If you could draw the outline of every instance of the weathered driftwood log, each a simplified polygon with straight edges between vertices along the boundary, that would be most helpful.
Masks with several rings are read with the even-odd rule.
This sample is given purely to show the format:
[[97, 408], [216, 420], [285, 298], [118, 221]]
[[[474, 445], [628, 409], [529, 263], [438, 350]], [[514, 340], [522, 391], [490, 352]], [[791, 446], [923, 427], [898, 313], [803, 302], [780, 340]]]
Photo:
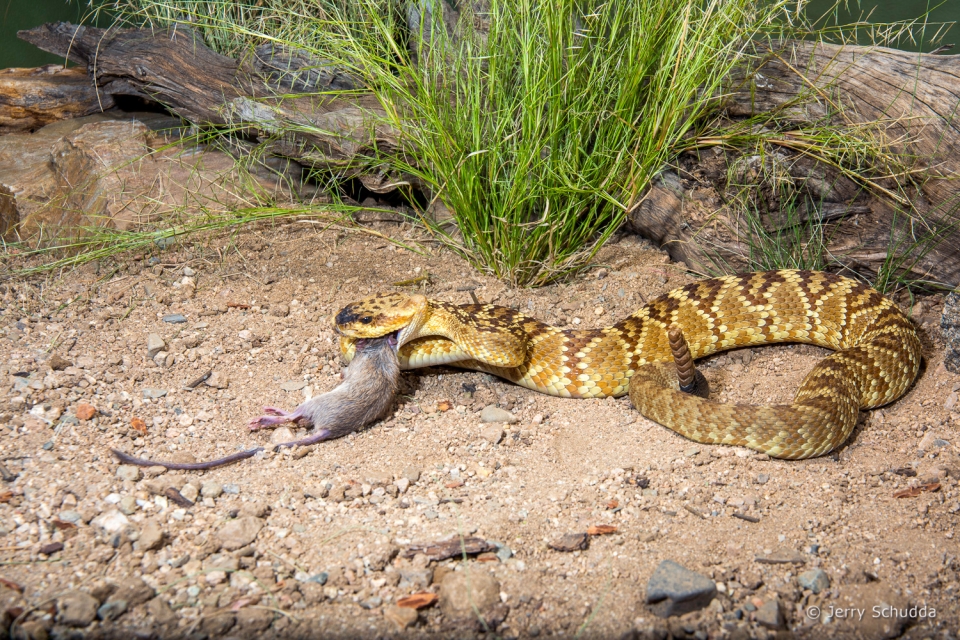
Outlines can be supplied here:
[[[883, 48], [848, 47], [788, 41], [771, 54], [759, 74], [729, 99], [728, 112], [732, 118], [778, 109], [780, 121], [794, 122], [799, 129], [828, 115], [846, 122], [885, 121], [887, 137], [921, 170], [941, 178], [928, 180], [910, 197], [913, 208], [900, 210], [888, 199], [864, 194], [851, 182], [837, 179], [810, 161], [792, 165], [817, 207], [817, 219], [836, 226], [828, 235], [830, 255], [863, 271], [877, 271], [888, 254], [892, 229], [901, 242], [894, 252], [904, 253], [931, 231], [944, 239], [911, 264], [908, 276], [953, 284], [960, 282], [960, 235], [957, 231], [960, 183], [950, 179], [960, 167], [960, 105], [960, 56], [925, 56]], [[261, 46], [251, 62], [242, 63], [210, 51], [189, 29], [158, 32], [95, 29], [56, 22], [18, 34], [25, 40], [85, 66], [105, 94], [128, 94], [154, 99], [193, 123], [241, 127], [269, 145], [270, 152], [345, 176], [357, 176], [373, 191], [391, 190], [391, 178], [375, 169], [377, 152], [396, 148], [395, 132], [376, 125], [368, 115], [380, 108], [372, 96], [276, 96], [280, 93], [299, 93], [312, 87], [336, 88], [351, 79], [296, 51]], [[694, 266], [709, 267], [718, 257], [734, 268], [745, 265], [741, 222], [722, 209], [715, 215], [690, 217], [682, 182], [667, 175], [654, 186], [646, 202], [630, 215], [630, 228], [660, 242], [676, 258]], [[795, 104], [801, 94], [812, 97]]]
[[95, 84], [82, 68], [65, 68], [61, 65], [51, 64], [36, 68], [25, 69], [15, 68], [0, 70], [0, 135], [17, 132], [32, 131], [52, 122], [89, 115], [113, 107], [115, 102], [110, 94], [98, 95]]
[[158, 102], [194, 124], [230, 126], [245, 130], [267, 143], [270, 152], [297, 160], [306, 166], [334, 172], [344, 177], [359, 176], [366, 186], [376, 191], [393, 189], [382, 186], [389, 182], [370, 167], [377, 148], [390, 149], [395, 142], [392, 132], [375, 126], [368, 114], [379, 107], [373, 96], [305, 97], [278, 94], [297, 94], [306, 90], [348, 88], [355, 82], [345, 75], [283, 47], [259, 47], [250, 65], [211, 51], [192, 30], [181, 28], [154, 32], [131, 29], [103, 29], [62, 23], [50, 23], [17, 34], [20, 38], [48, 52], [64, 56], [85, 67], [103, 93], [111, 95], [133, 95]]
[[[798, 130], [827, 118], [838, 123], [881, 122], [885, 137], [909, 164], [929, 176], [911, 195], [912, 211], [876, 194], [863, 194], [849, 181], [820, 180], [830, 188], [813, 189], [812, 197], [820, 201], [820, 219], [836, 222], [828, 237], [828, 250], [837, 260], [858, 270], [877, 272], [887, 257], [892, 236], [901, 242], [893, 251], [917, 253], [902, 266], [909, 269], [906, 277], [956, 285], [960, 284], [960, 149], [960, 56], [922, 55], [884, 48], [846, 47], [790, 41], [771, 54], [759, 74], [729, 99], [727, 109], [731, 118], [778, 110], [781, 121], [793, 122]], [[659, 242], [673, 257], [692, 266], [709, 267], [719, 258], [735, 266], [743, 266], [747, 250], [742, 233], [743, 220], [731, 219], [731, 211], [722, 209], [708, 219], [696, 216], [677, 174], [666, 174], [655, 184], [644, 203], [631, 215], [629, 224], [634, 230]], [[925, 253], [914, 245], [930, 233], [942, 238]], [[807, 180], [825, 172], [808, 162], [800, 164]], [[797, 101], [802, 93], [812, 99]]]

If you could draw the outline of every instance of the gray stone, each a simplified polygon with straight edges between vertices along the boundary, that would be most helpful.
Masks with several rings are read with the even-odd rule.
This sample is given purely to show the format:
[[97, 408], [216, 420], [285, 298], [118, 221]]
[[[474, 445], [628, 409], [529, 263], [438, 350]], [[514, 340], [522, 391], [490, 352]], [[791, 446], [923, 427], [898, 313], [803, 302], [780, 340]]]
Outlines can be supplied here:
[[129, 607], [135, 607], [152, 599], [155, 594], [155, 590], [138, 577], [129, 577], [118, 582], [115, 590], [109, 600], [122, 600], [126, 601]]
[[492, 444], [496, 444], [501, 441], [504, 435], [504, 431], [502, 427], [498, 425], [491, 425], [482, 429], [480, 435], [482, 439]]
[[433, 576], [433, 570], [429, 568], [416, 568], [408, 567], [399, 569], [400, 577], [398, 588], [402, 589], [409, 588], [413, 588], [417, 590], [425, 590], [430, 586]]
[[112, 510], [102, 514], [94, 519], [91, 524], [95, 527], [100, 529], [109, 534], [115, 533], [119, 532], [129, 525], [129, 521], [127, 517], [117, 510]]
[[409, 466], [404, 469], [402, 473], [402, 477], [406, 479], [412, 484], [417, 483], [420, 477], [421, 472], [417, 467]]
[[945, 297], [940, 324], [946, 345], [944, 353], [944, 366], [949, 372], [960, 373], [960, 292], [952, 292]]
[[487, 423], [505, 423], [512, 424], [517, 422], [517, 417], [513, 414], [505, 410], [494, 405], [488, 405], [482, 409], [480, 417], [482, 422]]
[[656, 569], [647, 584], [646, 601], [655, 614], [662, 617], [681, 615], [704, 608], [709, 605], [718, 592], [714, 581], [701, 574], [689, 570], [671, 560], [663, 560]]
[[140, 467], [133, 465], [118, 465], [116, 472], [116, 477], [122, 480], [127, 480], [135, 482], [140, 479], [141, 475]]
[[222, 487], [223, 493], [227, 494], [236, 495], [240, 493], [240, 486], [236, 484], [224, 484]]
[[221, 484], [214, 481], [207, 481], [202, 484], [200, 492], [201, 496], [205, 498], [218, 498], [223, 492], [223, 487]]
[[245, 546], [253, 542], [256, 538], [263, 526], [263, 521], [258, 518], [250, 516], [245, 516], [227, 522], [217, 531], [216, 535], [225, 550], [235, 550]]
[[307, 382], [301, 379], [299, 380], [292, 380], [283, 382], [280, 386], [281, 390], [289, 392], [297, 391], [301, 390], [307, 386]]
[[66, 592], [58, 599], [57, 606], [58, 611], [57, 618], [60, 624], [73, 627], [86, 627], [96, 618], [99, 602], [92, 596], [84, 592], [75, 590]]
[[757, 623], [771, 630], [779, 630], [785, 628], [784, 618], [777, 598], [773, 598], [763, 603], [757, 610], [755, 614], [755, 619]]
[[392, 562], [399, 552], [399, 548], [391, 544], [377, 548], [364, 558], [371, 571], [381, 571]]
[[810, 590], [813, 594], [817, 594], [829, 588], [830, 584], [830, 580], [826, 573], [821, 569], [815, 569], [801, 573], [797, 578], [798, 582], [802, 588]]
[[153, 618], [156, 624], [163, 626], [171, 626], [176, 623], [177, 617], [168, 604], [162, 597], [156, 597], [147, 604], [147, 611]]
[[138, 507], [135, 496], [126, 495], [122, 497], [117, 506], [120, 512], [128, 516], [134, 514]]
[[450, 572], [445, 575], [440, 586], [439, 597], [439, 605], [445, 616], [453, 620], [477, 617], [474, 611], [487, 618], [489, 611], [500, 603], [500, 584], [489, 572], [470, 565], [465, 565], [464, 570]]
[[159, 353], [165, 349], [166, 345], [163, 339], [157, 333], [149, 333], [147, 340], [147, 356], [152, 359]]
[[184, 315], [177, 313], [179, 314], [171, 314], [163, 316], [162, 321], [167, 323], [174, 324], [186, 323], [188, 321]]
[[167, 395], [168, 391], [165, 389], [161, 389], [145, 388], [142, 392], [143, 397], [150, 399], [155, 399], [163, 397]]
[[159, 549], [163, 544], [165, 535], [159, 523], [155, 520], [146, 520], [141, 531], [140, 537], [137, 542], [138, 549], [143, 551]]
[[98, 608], [97, 613], [97, 618], [101, 620], [110, 621], [114, 620], [124, 613], [125, 613], [128, 607], [128, 603], [124, 600], [111, 600]]
[[75, 524], [81, 521], [82, 517], [80, 513], [74, 510], [65, 510], [60, 512], [59, 516], [61, 520]]

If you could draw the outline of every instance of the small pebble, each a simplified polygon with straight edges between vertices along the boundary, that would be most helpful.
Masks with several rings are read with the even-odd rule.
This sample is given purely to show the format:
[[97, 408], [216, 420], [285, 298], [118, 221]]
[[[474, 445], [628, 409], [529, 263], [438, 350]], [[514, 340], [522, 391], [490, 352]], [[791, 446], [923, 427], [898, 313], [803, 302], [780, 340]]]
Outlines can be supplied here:
[[165, 349], [166, 344], [162, 338], [156, 333], [152, 333], [148, 335], [147, 342], [147, 354], [149, 358], [153, 359], [157, 354]]
[[166, 323], [175, 324], [187, 323], [187, 318], [183, 315], [178, 313], [176, 314], [171, 314], [163, 316], [162, 321]]
[[221, 484], [213, 481], [207, 481], [202, 484], [200, 492], [201, 496], [205, 498], [217, 498], [223, 493], [224, 489]]
[[494, 405], [488, 405], [482, 409], [480, 417], [482, 422], [487, 423], [505, 423], [512, 424], [517, 422], [517, 417], [508, 411], [505, 410]]
[[228, 494], [236, 495], [240, 493], [240, 486], [236, 484], [223, 484], [222, 489], [223, 493]]

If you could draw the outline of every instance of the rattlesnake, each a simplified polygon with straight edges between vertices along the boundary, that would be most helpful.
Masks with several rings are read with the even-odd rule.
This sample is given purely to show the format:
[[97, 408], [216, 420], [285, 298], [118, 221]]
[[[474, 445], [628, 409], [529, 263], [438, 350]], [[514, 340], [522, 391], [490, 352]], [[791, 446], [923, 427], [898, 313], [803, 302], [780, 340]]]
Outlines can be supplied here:
[[[349, 361], [357, 339], [397, 333], [401, 369], [445, 364], [486, 371], [538, 392], [569, 398], [618, 397], [628, 393], [640, 413], [697, 442], [742, 445], [776, 457], [796, 459], [822, 455], [843, 443], [854, 429], [859, 410], [883, 405], [898, 399], [915, 380], [921, 364], [921, 345], [912, 323], [893, 302], [859, 281], [828, 273], [796, 270], [779, 270], [712, 278], [678, 288], [654, 300], [620, 322], [606, 328], [585, 330], [556, 328], [507, 307], [485, 304], [457, 304], [397, 293], [377, 295], [346, 306], [334, 318], [343, 353]], [[806, 376], [792, 404], [771, 406], [725, 405], [679, 391], [668, 334], [670, 326], [680, 329], [693, 359], [738, 347], [785, 342], [808, 343], [836, 350]]]

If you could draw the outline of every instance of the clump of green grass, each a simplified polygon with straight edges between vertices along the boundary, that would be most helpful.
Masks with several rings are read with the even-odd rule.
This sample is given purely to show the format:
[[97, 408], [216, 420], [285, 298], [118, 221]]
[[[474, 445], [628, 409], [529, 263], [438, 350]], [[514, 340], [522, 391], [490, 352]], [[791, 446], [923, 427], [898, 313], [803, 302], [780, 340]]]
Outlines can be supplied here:
[[[268, 41], [300, 47], [355, 74], [378, 99], [381, 111], [373, 115], [398, 133], [400, 148], [377, 161], [398, 175], [405, 175], [453, 214], [454, 231], [425, 214], [422, 220], [440, 239], [480, 269], [522, 286], [546, 283], [585, 266], [635, 206], [656, 173], [678, 152], [683, 140], [715, 107], [725, 78], [757, 34], [787, 9], [788, 2], [757, 3], [753, 0], [638, 0], [620, 3], [574, 0], [550, 2], [492, 0], [481, 15], [464, 11], [456, 25], [445, 24], [440, 3], [407, 4], [393, 0], [328, 1], [315, 4], [267, 2], [256, 9], [232, 2], [185, 0], [131, 0], [129, 18], [152, 24], [190, 24], [221, 52], [238, 53], [244, 43]], [[411, 34], [406, 19], [414, 6], [427, 10]]]

